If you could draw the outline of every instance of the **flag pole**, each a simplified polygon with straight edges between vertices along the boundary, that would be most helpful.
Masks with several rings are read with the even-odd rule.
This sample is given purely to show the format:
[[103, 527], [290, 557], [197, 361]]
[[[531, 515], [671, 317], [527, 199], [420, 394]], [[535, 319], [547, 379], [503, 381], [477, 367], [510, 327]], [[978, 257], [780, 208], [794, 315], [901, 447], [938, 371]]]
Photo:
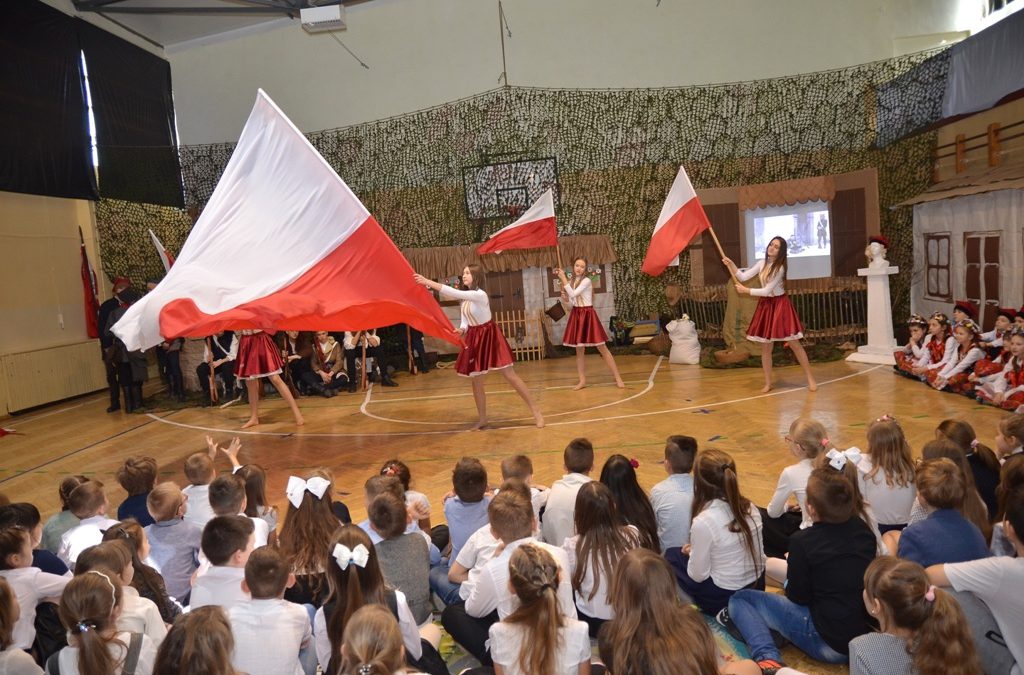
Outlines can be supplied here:
[[[718, 238], [712, 225], [709, 224], [708, 230], [722, 259], [726, 258], [726, 256]], [[729, 270], [730, 276], [734, 283], [739, 283], [738, 279], [736, 278], [731, 269], [727, 268]]]

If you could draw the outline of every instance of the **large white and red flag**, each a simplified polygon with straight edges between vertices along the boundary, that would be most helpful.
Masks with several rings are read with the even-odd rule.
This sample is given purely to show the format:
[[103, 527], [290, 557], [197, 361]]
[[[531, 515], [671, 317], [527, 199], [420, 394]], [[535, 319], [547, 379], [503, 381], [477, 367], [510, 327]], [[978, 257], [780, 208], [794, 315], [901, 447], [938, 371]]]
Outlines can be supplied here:
[[711, 226], [684, 169], [680, 166], [678, 173], [662, 208], [641, 268], [643, 272], [651, 276], [658, 276], [675, 260], [683, 249], [697, 236]]
[[168, 273], [156, 288], [130, 307], [113, 329], [129, 350], [145, 349], [171, 337], [202, 337], [225, 329], [358, 330], [403, 323], [458, 345], [461, 341], [433, 296], [413, 281], [413, 270], [391, 240], [341, 178], [261, 89], [236, 147], [215, 190]]
[[521, 217], [511, 224], [495, 233], [477, 248], [477, 254], [496, 253], [513, 249], [525, 249], [557, 246], [558, 242], [552, 189], [547, 189]]
[[165, 272], [169, 272], [171, 267], [175, 261], [174, 257], [164, 246], [152, 229], [149, 229], [149, 234], [164, 267]]

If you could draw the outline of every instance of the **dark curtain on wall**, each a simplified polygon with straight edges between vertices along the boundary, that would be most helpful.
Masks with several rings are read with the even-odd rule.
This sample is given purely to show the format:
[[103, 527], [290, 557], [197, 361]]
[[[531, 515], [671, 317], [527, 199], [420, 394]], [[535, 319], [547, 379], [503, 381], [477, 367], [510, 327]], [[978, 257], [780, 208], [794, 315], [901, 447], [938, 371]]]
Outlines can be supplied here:
[[169, 62], [79, 19], [77, 24], [88, 71], [95, 120], [99, 161], [100, 189], [103, 197], [178, 207], [184, 206], [175, 130]]
[[80, 45], [74, 19], [39, 2], [10, 2], [3, 5], [3, 18], [0, 22], [0, 190], [68, 198], [98, 199], [95, 177], [91, 163], [87, 111], [80, 70]]

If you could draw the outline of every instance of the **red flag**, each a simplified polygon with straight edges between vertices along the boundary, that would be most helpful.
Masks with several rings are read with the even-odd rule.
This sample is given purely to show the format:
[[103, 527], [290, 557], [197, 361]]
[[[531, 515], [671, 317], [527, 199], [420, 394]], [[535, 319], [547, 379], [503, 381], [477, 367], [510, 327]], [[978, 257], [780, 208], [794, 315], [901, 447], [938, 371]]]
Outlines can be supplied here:
[[96, 276], [88, 260], [84, 238], [81, 228], [79, 228], [81, 252], [81, 273], [87, 334], [89, 338], [96, 338], [100, 337], [98, 322], [99, 304], [97, 298]]
[[494, 234], [477, 248], [477, 254], [499, 253], [504, 250], [537, 248], [557, 246], [558, 242], [553, 200], [553, 193], [550, 188], [515, 222]]
[[153, 243], [157, 250], [158, 254], [165, 269], [165, 272], [169, 272], [171, 267], [174, 263], [174, 257], [163, 245], [152, 230], [151, 228], [149, 231]]
[[659, 276], [665, 269], [694, 238], [711, 226], [697, 197], [684, 168], [681, 165], [661, 211], [642, 265], [642, 271], [651, 276]]

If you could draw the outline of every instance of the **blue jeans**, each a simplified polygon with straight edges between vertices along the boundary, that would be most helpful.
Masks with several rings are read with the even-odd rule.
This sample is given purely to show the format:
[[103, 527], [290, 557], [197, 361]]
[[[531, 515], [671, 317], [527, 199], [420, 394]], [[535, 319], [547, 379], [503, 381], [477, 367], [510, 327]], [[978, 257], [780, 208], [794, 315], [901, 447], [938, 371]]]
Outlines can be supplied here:
[[429, 571], [429, 581], [431, 589], [446, 606], [461, 601], [460, 592], [461, 584], [455, 584], [449, 581], [448, 576], [449, 568], [443, 564], [431, 567]]
[[844, 664], [848, 662], [848, 656], [835, 651], [822, 639], [813, 623], [809, 608], [795, 603], [782, 595], [754, 590], [740, 590], [733, 595], [728, 604], [729, 616], [742, 634], [750, 650], [753, 660], [758, 661], [768, 659], [781, 660], [780, 652], [771, 635], [770, 630], [778, 632], [813, 659], [834, 664]]

